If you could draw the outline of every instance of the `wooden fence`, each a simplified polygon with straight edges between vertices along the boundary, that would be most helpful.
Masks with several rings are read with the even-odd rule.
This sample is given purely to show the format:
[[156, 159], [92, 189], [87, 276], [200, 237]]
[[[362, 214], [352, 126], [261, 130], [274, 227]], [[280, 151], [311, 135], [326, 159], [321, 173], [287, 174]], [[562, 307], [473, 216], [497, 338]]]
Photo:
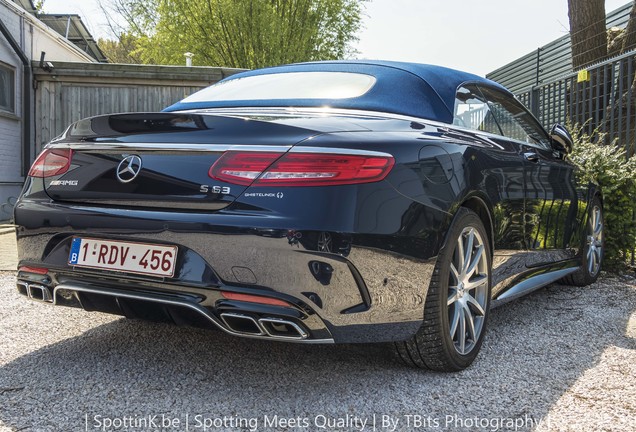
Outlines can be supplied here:
[[73, 122], [86, 117], [104, 114], [127, 112], [158, 111], [194, 92], [242, 70], [216, 67], [199, 67], [128, 65], [119, 64], [52, 62], [52, 69], [44, 69], [34, 62], [35, 94], [35, 116], [34, 120], [35, 138], [35, 155], [49, 141], [62, 133]]

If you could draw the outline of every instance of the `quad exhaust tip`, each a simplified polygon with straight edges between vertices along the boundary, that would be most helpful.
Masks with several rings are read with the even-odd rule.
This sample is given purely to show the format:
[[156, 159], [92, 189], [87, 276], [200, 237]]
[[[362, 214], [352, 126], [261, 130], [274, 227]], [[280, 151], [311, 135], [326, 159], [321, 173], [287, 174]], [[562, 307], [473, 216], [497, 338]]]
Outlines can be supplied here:
[[49, 288], [43, 285], [29, 283], [22, 281], [18, 281], [17, 284], [19, 292], [26, 296], [30, 299], [41, 302], [49, 303], [53, 303], [53, 298], [51, 292]]
[[276, 318], [261, 318], [258, 320], [262, 327], [268, 335], [274, 338], [295, 339], [306, 339], [308, 335], [300, 326], [293, 322], [287, 320]]
[[247, 335], [264, 336], [265, 334], [255, 319], [249, 316], [233, 313], [222, 313], [221, 318], [229, 329], [236, 333]]
[[261, 318], [257, 320], [251, 316], [235, 313], [222, 313], [221, 317], [223, 321], [232, 332], [246, 335], [261, 336], [268, 336], [277, 339], [289, 339], [302, 340], [308, 338], [308, 334], [297, 324], [291, 321], [279, 318]]

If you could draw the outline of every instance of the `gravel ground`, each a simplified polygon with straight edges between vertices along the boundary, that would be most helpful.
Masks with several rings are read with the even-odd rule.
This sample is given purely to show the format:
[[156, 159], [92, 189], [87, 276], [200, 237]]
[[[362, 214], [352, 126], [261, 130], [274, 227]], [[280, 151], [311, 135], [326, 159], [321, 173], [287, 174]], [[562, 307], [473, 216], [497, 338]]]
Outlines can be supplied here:
[[[235, 431], [249, 430], [372, 430], [374, 414], [376, 430], [441, 430], [636, 431], [636, 281], [608, 277], [588, 288], [552, 286], [493, 311], [488, 332], [480, 357], [469, 370], [455, 374], [442, 374], [409, 369], [394, 362], [383, 345], [309, 346], [239, 339], [217, 332], [134, 321], [26, 301], [16, 293], [13, 272], [0, 273], [0, 431], [149, 430]], [[161, 421], [174, 422], [161, 430]], [[133, 427], [108, 427], [121, 426], [132, 421]], [[389, 421], [398, 422], [395, 428], [389, 427]]]
[[0, 225], [0, 271], [6, 271], [8, 270], [13, 271], [17, 270], [16, 237], [14, 228], [7, 225]]

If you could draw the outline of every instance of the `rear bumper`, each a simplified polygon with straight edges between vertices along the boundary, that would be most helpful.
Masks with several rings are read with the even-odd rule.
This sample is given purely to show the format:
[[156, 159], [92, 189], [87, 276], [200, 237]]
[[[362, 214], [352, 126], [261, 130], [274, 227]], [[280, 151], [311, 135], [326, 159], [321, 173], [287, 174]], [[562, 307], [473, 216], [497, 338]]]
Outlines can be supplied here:
[[42, 281], [35, 283], [29, 280], [31, 276], [22, 271], [17, 282], [19, 292], [34, 300], [59, 305], [83, 308], [90, 311], [98, 311], [154, 321], [167, 321], [181, 324], [218, 329], [235, 336], [249, 337], [308, 343], [334, 343], [333, 339], [327, 330], [317, 317], [308, 316], [292, 307], [257, 307], [239, 302], [222, 302], [217, 307], [209, 306], [207, 300], [197, 296], [180, 293], [164, 293], [148, 291], [147, 289], [115, 288], [83, 281], [78, 282], [68, 281], [58, 283], [54, 287]]
[[[120, 210], [81, 206], [61, 205], [45, 201], [21, 200], [16, 207], [15, 217], [18, 228], [18, 247], [19, 265], [48, 268], [47, 275], [18, 274], [19, 290], [27, 296], [33, 284], [32, 297], [60, 305], [75, 306], [139, 318], [167, 319], [180, 323], [212, 326], [236, 335], [294, 341], [350, 343], [403, 340], [416, 333], [422, 322], [425, 296], [435, 262], [435, 258], [421, 259], [383, 249], [383, 245], [405, 243], [400, 249], [406, 251], [414, 248], [410, 237], [328, 232], [299, 227], [297, 223], [269, 215], [224, 211], [211, 214], [162, 212], [130, 209]], [[72, 267], [67, 264], [72, 236], [86, 236], [115, 240], [154, 242], [178, 246], [177, 270], [173, 278], [134, 276], [113, 272]], [[222, 291], [271, 297], [288, 302], [289, 308], [225, 299]], [[272, 328], [276, 320], [289, 321], [286, 329], [292, 337], [277, 337]], [[322, 234], [327, 234], [332, 242], [332, 252], [320, 251]], [[50, 298], [42, 291], [37, 286], [45, 287]], [[250, 331], [236, 331], [233, 325]]]

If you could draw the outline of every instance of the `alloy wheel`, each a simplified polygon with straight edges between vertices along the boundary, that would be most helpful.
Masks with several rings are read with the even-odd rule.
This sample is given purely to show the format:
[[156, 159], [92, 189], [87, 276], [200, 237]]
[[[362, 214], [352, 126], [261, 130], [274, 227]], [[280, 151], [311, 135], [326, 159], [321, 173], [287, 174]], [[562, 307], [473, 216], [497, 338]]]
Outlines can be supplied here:
[[458, 237], [450, 266], [449, 282], [448, 311], [450, 334], [457, 352], [462, 355], [470, 353], [476, 345], [483, 328], [487, 308], [489, 285], [489, 272], [485, 246], [482, 237], [474, 227], [466, 227]]
[[332, 239], [331, 235], [327, 232], [322, 232], [319, 234], [318, 243], [317, 241], [318, 250], [322, 252], [332, 252]]
[[587, 249], [586, 254], [588, 270], [590, 276], [595, 276], [600, 271], [603, 251], [603, 220], [601, 208], [598, 206], [593, 206], [588, 222], [587, 245]]

